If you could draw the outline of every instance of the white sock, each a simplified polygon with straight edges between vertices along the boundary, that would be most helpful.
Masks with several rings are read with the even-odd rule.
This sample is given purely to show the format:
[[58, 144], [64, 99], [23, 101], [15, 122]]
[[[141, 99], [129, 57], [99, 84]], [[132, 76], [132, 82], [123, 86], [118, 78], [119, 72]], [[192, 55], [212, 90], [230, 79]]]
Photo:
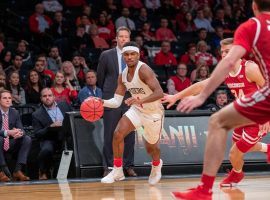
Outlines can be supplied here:
[[264, 143], [261, 143], [262, 146], [260, 151], [263, 152], [267, 152], [268, 148], [268, 145]]
[[242, 171], [242, 169], [238, 170], [237, 170], [233, 168], [233, 171], [237, 173], [241, 173]]

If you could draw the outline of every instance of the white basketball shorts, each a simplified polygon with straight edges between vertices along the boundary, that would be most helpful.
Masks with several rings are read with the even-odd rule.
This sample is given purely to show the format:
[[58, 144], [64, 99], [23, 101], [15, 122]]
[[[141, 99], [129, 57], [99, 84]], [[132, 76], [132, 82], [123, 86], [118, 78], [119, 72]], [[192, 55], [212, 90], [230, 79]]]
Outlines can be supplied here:
[[151, 113], [147, 114], [142, 112], [135, 108], [136, 107], [131, 106], [130, 108], [125, 114], [129, 119], [136, 129], [143, 126], [144, 132], [143, 136], [146, 141], [151, 144], [154, 144], [158, 142], [160, 138], [164, 120], [164, 111], [162, 110], [157, 111], [159, 112]]

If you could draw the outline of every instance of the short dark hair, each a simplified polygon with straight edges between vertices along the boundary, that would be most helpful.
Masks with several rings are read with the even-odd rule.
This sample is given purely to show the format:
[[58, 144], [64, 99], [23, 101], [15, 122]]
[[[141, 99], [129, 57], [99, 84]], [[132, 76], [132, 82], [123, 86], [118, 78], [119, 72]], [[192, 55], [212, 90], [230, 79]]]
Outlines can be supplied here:
[[129, 46], [133, 46], [139, 48], [139, 47], [136, 42], [132, 41], [128, 42], [126, 42], [123, 46], [123, 48]]
[[252, 0], [257, 4], [259, 11], [270, 11], [270, 0]]

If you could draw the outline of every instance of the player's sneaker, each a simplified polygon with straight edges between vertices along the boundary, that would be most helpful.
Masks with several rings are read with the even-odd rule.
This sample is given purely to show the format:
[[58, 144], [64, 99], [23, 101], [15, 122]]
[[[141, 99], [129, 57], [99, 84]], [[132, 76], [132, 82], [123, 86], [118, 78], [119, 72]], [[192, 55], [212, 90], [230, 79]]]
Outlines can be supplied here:
[[187, 191], [179, 192], [172, 192], [171, 194], [173, 198], [177, 200], [177, 199], [192, 200], [212, 200], [212, 191], [207, 192], [202, 189], [202, 186], [199, 185], [198, 187], [189, 189]]
[[227, 175], [227, 177], [223, 179], [221, 183], [220, 182], [220, 187], [233, 187], [237, 185], [237, 183], [238, 183], [244, 178], [244, 174], [243, 172], [239, 173], [238, 173], [233, 170], [231, 170]]
[[154, 185], [160, 181], [162, 174], [161, 175], [161, 170], [163, 163], [163, 162], [160, 158], [160, 162], [158, 166], [153, 166], [152, 164], [152, 167], [150, 175], [148, 181], [150, 185]]
[[123, 172], [123, 168], [121, 167], [114, 167], [113, 169], [108, 175], [101, 179], [101, 182], [104, 183], [114, 183], [116, 181], [120, 181], [125, 179], [124, 173]]

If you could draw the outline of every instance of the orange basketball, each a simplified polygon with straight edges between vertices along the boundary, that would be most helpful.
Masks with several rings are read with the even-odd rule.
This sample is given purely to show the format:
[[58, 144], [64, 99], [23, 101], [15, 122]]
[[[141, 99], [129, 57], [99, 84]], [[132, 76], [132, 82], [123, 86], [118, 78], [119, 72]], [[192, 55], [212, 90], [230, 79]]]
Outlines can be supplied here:
[[89, 98], [88, 98], [81, 104], [80, 109], [81, 116], [86, 120], [90, 122], [94, 122], [98, 120], [102, 117], [104, 110], [104, 109], [103, 105], [101, 101], [95, 98], [91, 97]]

